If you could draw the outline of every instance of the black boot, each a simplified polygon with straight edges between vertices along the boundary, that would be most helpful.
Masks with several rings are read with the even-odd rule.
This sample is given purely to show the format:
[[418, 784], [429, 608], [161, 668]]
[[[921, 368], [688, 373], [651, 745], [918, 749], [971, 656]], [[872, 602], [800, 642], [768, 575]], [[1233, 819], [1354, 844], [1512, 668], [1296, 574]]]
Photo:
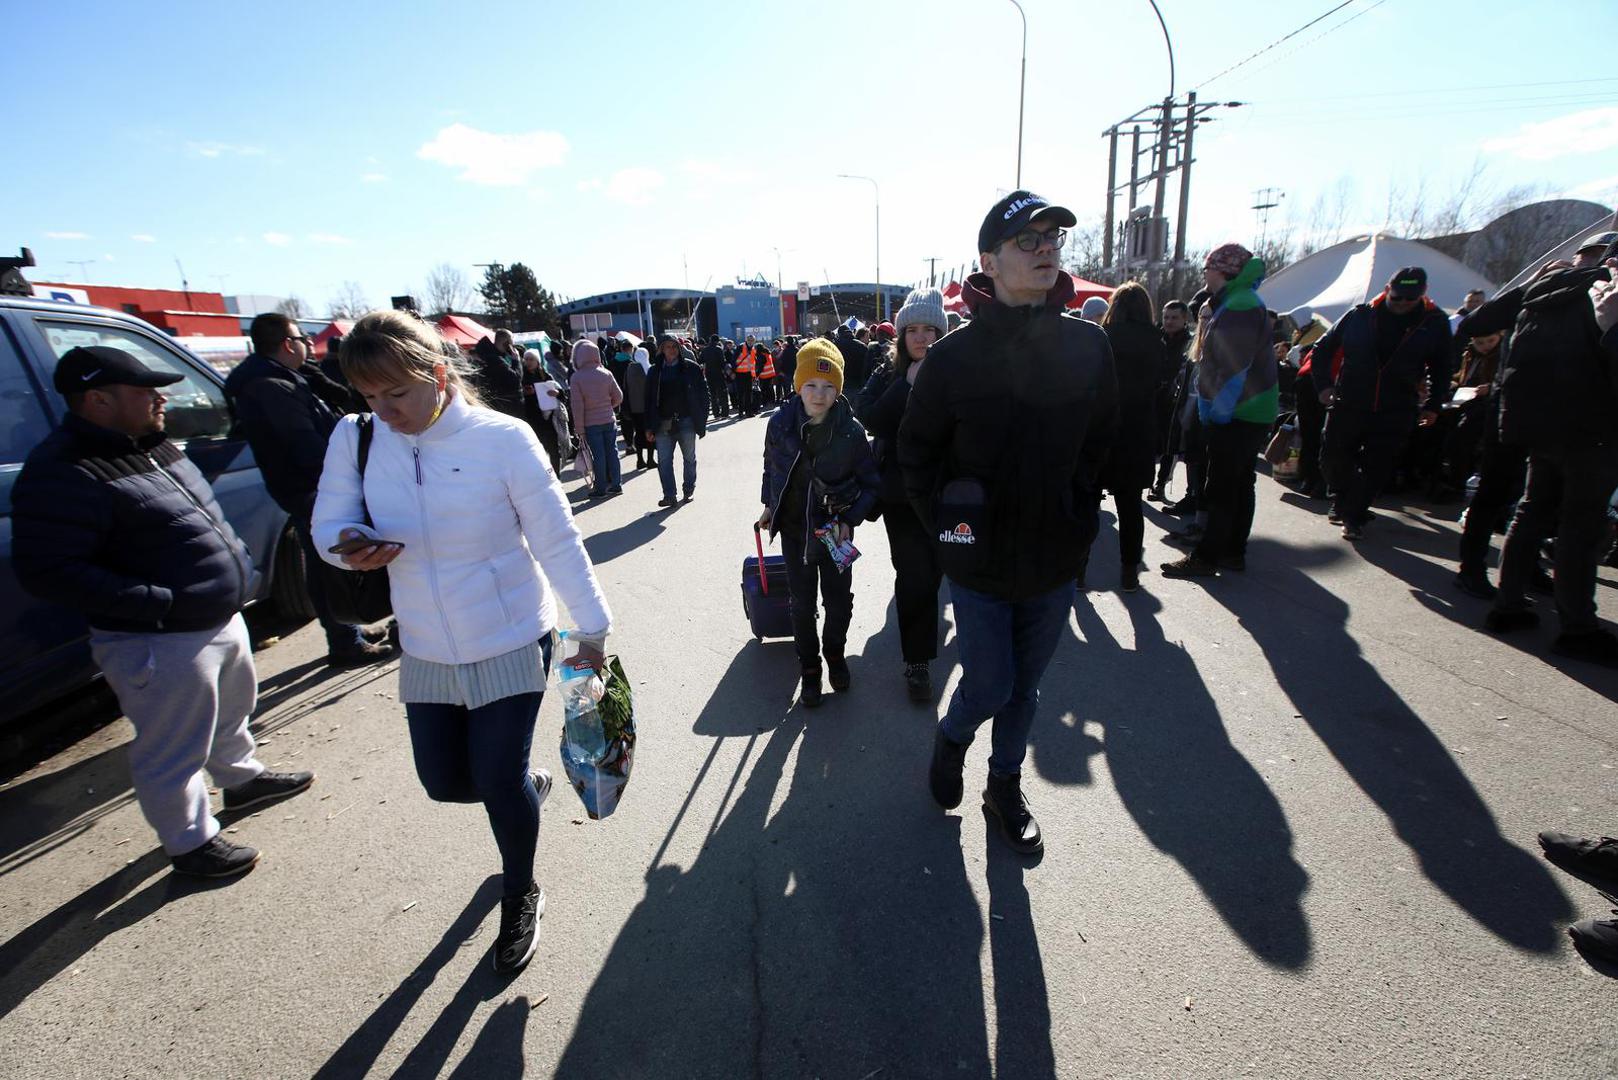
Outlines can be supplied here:
[[840, 654], [834, 655], [827, 654], [825, 658], [828, 680], [833, 690], [839, 692], [845, 692], [849, 689], [851, 681], [851, 673], [845, 657]]
[[805, 669], [802, 673], [801, 703], [806, 708], [815, 708], [822, 704], [823, 698], [821, 669], [817, 667], [812, 669]]
[[963, 776], [965, 756], [968, 748], [947, 739], [941, 727], [935, 728], [935, 738], [929, 774], [929, 782], [933, 798], [943, 809], [953, 809], [960, 805], [963, 795]]
[[983, 795], [985, 807], [999, 819], [1002, 832], [1009, 845], [1020, 854], [1033, 854], [1041, 851], [1043, 842], [1037, 822], [1030, 812], [1020, 789], [1020, 775], [998, 775], [991, 772]]

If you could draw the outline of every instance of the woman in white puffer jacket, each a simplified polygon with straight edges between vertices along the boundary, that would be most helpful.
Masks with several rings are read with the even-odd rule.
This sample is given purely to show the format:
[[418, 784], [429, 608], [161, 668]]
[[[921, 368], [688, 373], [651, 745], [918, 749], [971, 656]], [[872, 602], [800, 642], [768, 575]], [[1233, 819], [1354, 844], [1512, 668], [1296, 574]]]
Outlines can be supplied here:
[[[599, 665], [611, 617], [565, 496], [532, 429], [523, 421], [481, 406], [432, 327], [407, 314], [385, 310], [365, 315], [344, 340], [340, 357], [344, 374], [377, 418], [363, 478], [358, 469], [359, 417], [345, 417], [329, 441], [313, 517], [314, 543], [329, 561], [355, 570], [387, 568], [403, 654], [399, 681], [419, 778], [434, 801], [483, 802], [502, 858], [505, 890], [493, 964], [501, 972], [518, 971], [533, 955], [544, 897], [533, 876], [541, 804], [552, 782], [545, 769], [529, 770], [529, 748], [550, 665], [556, 610], [553, 586], [580, 627], [582, 661]], [[340, 555], [329, 551], [353, 541], [372, 541]]]

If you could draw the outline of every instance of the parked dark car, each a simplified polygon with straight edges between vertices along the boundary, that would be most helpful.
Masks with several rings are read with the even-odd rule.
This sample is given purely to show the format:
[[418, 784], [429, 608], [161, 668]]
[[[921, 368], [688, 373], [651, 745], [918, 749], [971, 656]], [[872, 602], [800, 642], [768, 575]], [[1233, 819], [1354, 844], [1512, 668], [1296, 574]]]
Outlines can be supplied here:
[[53, 301], [0, 296], [0, 727], [99, 677], [91, 657], [86, 623], [79, 614], [41, 601], [21, 590], [11, 565], [13, 486], [29, 453], [61, 420], [66, 405], [51, 388], [56, 359], [76, 345], [108, 345], [133, 353], [150, 367], [183, 374], [184, 380], [166, 389], [167, 432], [209, 479], [231, 524], [248, 545], [265, 580], [257, 600], [271, 599], [285, 614], [303, 617], [312, 613], [305, 593], [302, 558], [283, 511], [270, 499], [246, 441], [234, 432], [219, 373], [163, 332], [136, 318], [106, 309]]

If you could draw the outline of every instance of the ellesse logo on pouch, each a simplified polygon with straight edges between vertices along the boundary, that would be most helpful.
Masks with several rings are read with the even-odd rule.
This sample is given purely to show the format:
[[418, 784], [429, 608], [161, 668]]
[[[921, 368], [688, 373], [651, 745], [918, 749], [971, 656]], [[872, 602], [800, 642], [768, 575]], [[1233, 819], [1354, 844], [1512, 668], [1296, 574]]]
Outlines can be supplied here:
[[963, 522], [956, 525], [953, 530], [941, 531], [938, 538], [940, 542], [945, 543], [970, 545], [975, 544], [976, 539], [972, 532], [971, 527]]

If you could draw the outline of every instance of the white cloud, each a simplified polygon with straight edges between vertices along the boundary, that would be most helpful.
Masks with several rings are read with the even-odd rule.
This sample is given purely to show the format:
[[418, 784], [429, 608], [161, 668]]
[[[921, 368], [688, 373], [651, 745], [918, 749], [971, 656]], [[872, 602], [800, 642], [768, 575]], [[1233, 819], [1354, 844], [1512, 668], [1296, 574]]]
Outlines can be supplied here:
[[284, 247], [289, 245], [292, 241], [292, 237], [283, 233], [271, 231], [262, 234], [262, 238], [264, 242], [273, 246]]
[[681, 171], [693, 179], [713, 184], [741, 184], [753, 182], [759, 175], [753, 170], [733, 168], [714, 161], [698, 159], [688, 159], [681, 163]]
[[89, 234], [79, 231], [47, 231], [45, 234], [46, 238], [57, 240], [85, 240], [90, 239]]
[[365, 172], [360, 178], [362, 183], [370, 184], [387, 182], [390, 178], [386, 175], [379, 172]]
[[339, 246], [347, 246], [355, 243], [352, 239], [338, 234], [318, 233], [312, 233], [308, 238], [311, 242], [318, 245]]
[[193, 155], [211, 159], [216, 159], [226, 155], [246, 157], [264, 155], [266, 151], [261, 147], [243, 144], [235, 144], [217, 141], [187, 142], [187, 151]]
[[579, 180], [576, 185], [577, 190], [581, 192], [600, 191], [604, 186], [603, 182], [598, 179]]
[[1543, 161], [1572, 155], [1599, 152], [1618, 147], [1618, 106], [1583, 110], [1550, 120], [1522, 125], [1516, 133], [1483, 142], [1483, 149], [1488, 152], [1507, 153], [1526, 160]]
[[435, 138], [418, 149], [416, 156], [461, 170], [458, 178], [472, 183], [493, 186], [515, 186], [525, 183], [533, 172], [562, 164], [570, 148], [565, 137], [559, 133], [543, 131], [512, 134], [501, 134], [481, 131], [460, 123], [439, 130]]
[[643, 206], [649, 204], [653, 193], [664, 185], [665, 179], [661, 172], [643, 167], [629, 167], [614, 173], [606, 183], [605, 192], [607, 198], [633, 206]]
[[1618, 195], [1618, 174], [1604, 178], [1587, 182], [1569, 189], [1565, 193], [1565, 197], [1611, 203]]
[[103, 262], [117, 262], [115, 255], [107, 253], [101, 257]]
[[143, 243], [156, 243], [156, 237], [150, 234], [140, 233], [129, 236], [132, 241]]

